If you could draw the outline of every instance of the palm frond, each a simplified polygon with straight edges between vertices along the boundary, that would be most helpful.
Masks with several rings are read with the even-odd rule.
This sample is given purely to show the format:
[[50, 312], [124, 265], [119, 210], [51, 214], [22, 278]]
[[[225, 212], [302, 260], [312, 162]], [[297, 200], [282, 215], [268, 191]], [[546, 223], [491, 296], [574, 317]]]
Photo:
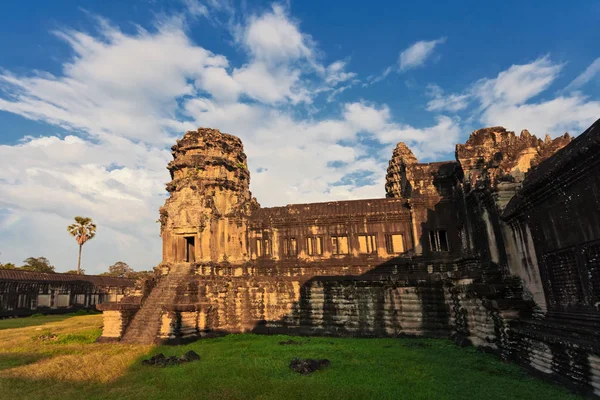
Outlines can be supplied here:
[[77, 242], [81, 245], [87, 241], [95, 236], [97, 227], [89, 217], [76, 216], [74, 219], [76, 223], [72, 224], [67, 227], [67, 231], [76, 238]]

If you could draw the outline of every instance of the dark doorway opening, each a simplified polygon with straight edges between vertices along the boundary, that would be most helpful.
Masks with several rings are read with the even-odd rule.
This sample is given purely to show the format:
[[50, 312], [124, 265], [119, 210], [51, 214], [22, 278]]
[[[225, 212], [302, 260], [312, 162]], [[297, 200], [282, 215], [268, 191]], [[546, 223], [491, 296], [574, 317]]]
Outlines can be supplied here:
[[195, 239], [192, 235], [192, 237], [185, 237], [186, 243], [186, 254], [185, 261], [188, 262], [195, 262]]

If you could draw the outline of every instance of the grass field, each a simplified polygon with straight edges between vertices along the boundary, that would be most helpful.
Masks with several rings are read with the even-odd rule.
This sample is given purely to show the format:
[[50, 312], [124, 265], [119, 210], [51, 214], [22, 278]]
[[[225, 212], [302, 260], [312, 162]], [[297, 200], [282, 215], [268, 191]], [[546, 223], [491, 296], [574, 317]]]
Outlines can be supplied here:
[[68, 314], [56, 315], [49, 315], [45, 316], [40, 314], [25, 318], [13, 318], [0, 320], [0, 331], [5, 329], [9, 329], [20, 328], [31, 326], [37, 326], [53, 322], [62, 321], [73, 316]]
[[[279, 345], [289, 336], [232, 335], [220, 338], [201, 340], [185, 346], [159, 347], [94, 343], [102, 324], [102, 315], [65, 317], [42, 317], [0, 321], [0, 399], [287, 399], [572, 399], [579, 398], [560, 388], [527, 376], [517, 366], [503, 363], [496, 358], [470, 349], [461, 349], [444, 340], [392, 339], [292, 338], [302, 345]], [[163, 368], [142, 366], [139, 361], [153, 354], [180, 355], [191, 349], [201, 355], [201, 361]], [[308, 376], [297, 375], [287, 367], [293, 357], [329, 358], [331, 366]], [[40, 336], [54, 338], [41, 341]]]

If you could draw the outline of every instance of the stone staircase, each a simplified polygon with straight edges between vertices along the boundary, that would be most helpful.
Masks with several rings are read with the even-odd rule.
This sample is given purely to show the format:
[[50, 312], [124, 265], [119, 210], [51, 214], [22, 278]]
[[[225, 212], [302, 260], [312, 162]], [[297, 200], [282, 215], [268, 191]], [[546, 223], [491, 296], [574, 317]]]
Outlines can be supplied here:
[[187, 263], [180, 263], [172, 265], [167, 275], [161, 278], [142, 304], [140, 308], [127, 328], [121, 340], [122, 343], [151, 344], [155, 342], [160, 330], [163, 310], [162, 306], [172, 303], [177, 294], [177, 288], [185, 284], [189, 279], [191, 272], [191, 264]]

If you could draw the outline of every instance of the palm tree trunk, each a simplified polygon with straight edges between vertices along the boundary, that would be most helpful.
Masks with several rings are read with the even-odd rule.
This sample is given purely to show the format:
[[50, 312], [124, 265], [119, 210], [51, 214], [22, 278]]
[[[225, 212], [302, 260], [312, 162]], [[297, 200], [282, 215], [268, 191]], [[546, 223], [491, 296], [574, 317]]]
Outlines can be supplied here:
[[77, 269], [77, 273], [80, 274], [81, 274], [81, 267], [80, 269], [81, 259], [82, 246], [80, 243], [79, 248], [78, 265]]

